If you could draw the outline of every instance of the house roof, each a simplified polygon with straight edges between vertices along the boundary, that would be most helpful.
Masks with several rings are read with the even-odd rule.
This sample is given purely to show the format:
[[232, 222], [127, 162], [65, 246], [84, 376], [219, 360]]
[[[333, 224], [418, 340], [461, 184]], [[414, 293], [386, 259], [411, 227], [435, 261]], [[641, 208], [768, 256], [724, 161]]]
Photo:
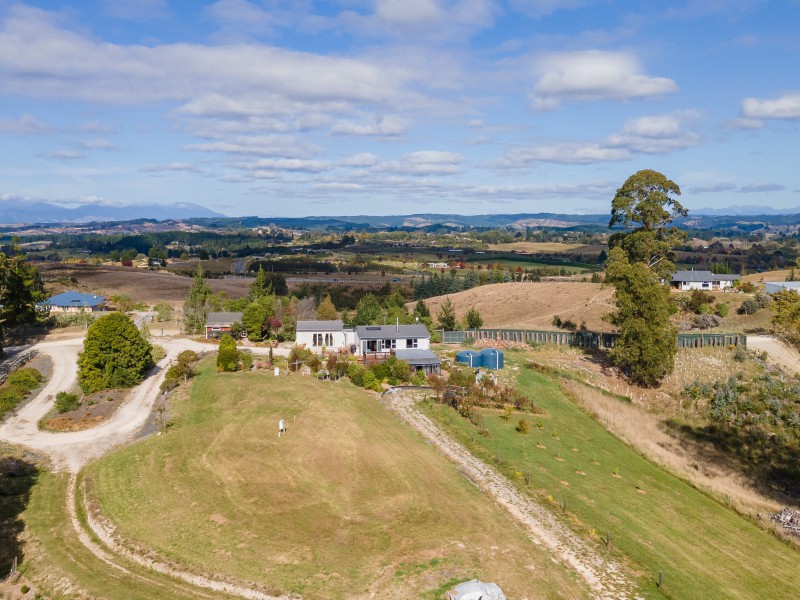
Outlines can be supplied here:
[[732, 274], [715, 274], [708, 270], [694, 271], [687, 271], [676, 271], [672, 276], [672, 281], [680, 283], [699, 282], [728, 281], [733, 281], [741, 279], [740, 275]]
[[441, 361], [432, 351], [424, 349], [397, 349], [395, 352], [395, 356], [399, 359], [407, 362], [412, 365], [441, 365]]
[[229, 326], [236, 322], [241, 322], [242, 316], [242, 312], [209, 312], [206, 321], [206, 327], [214, 327]]
[[775, 282], [764, 282], [765, 290], [768, 293], [775, 293], [782, 290], [791, 290], [800, 291], [800, 281], [777, 281]]
[[431, 337], [425, 325], [414, 324], [412, 325], [379, 325], [357, 326], [355, 328], [356, 334], [359, 340], [384, 339], [397, 339], [418, 338], [427, 339]]
[[106, 301], [105, 297], [92, 294], [85, 294], [74, 291], [67, 291], [53, 296], [42, 304], [54, 307], [95, 307]]
[[344, 328], [343, 320], [306, 320], [304, 321], [297, 321], [296, 327], [296, 331], [301, 332], [341, 332]]

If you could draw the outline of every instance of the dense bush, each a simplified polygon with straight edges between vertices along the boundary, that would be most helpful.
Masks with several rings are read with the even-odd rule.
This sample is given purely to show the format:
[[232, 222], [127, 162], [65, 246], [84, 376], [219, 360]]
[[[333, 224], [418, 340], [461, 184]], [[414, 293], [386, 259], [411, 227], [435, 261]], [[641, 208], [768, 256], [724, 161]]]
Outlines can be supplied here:
[[28, 391], [36, 389], [43, 382], [43, 376], [39, 371], [33, 368], [22, 368], [13, 372], [7, 377], [6, 382], [7, 385], [19, 388]]
[[142, 337], [141, 333], [128, 317], [120, 313], [112, 313], [98, 319], [89, 327], [84, 343], [84, 349], [78, 359], [78, 381], [84, 392], [89, 393], [105, 389], [133, 387], [143, 380], [146, 372], [153, 365], [151, 345]]
[[222, 334], [220, 341], [217, 359], [217, 368], [219, 371], [232, 372], [237, 371], [239, 367], [240, 354], [236, 347], [236, 341], [228, 334]]
[[729, 313], [730, 308], [727, 303], [721, 303], [716, 305], [715, 310], [716, 315], [722, 318], [726, 317]]
[[156, 345], [152, 345], [152, 359], [153, 363], [159, 363], [162, 359], [166, 357], [166, 352], [162, 346]]
[[308, 365], [315, 358], [317, 362], [317, 369], [321, 364], [321, 362], [311, 350], [298, 347], [299, 346], [294, 346], [289, 353], [288, 362], [288, 367], [290, 371], [297, 371], [301, 369], [303, 365]]
[[747, 298], [741, 305], [738, 310], [738, 314], [750, 315], [755, 314], [760, 308], [758, 301], [753, 298]]
[[79, 399], [76, 394], [63, 391], [56, 393], [54, 406], [55, 410], [59, 414], [76, 410], [80, 405]]

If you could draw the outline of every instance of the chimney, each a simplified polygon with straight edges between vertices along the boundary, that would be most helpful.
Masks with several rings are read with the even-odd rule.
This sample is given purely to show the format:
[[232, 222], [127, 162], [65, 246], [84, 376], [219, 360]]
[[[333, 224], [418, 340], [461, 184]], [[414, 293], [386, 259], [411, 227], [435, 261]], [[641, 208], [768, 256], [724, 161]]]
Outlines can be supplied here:
[[396, 332], [399, 332], [399, 317], [397, 317], [396, 322]]

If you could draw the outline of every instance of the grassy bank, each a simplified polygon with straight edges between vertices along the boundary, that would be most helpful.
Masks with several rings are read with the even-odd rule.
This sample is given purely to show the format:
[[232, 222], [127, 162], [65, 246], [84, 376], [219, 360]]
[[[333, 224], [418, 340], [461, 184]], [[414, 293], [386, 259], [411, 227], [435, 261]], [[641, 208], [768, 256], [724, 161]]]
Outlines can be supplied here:
[[[308, 598], [341, 598], [372, 594], [387, 598], [439, 598], [451, 583], [475, 577], [499, 583], [510, 598], [584, 598], [587, 592], [576, 575], [553, 563], [545, 551], [533, 544], [499, 509], [461, 476], [455, 468], [383, 407], [376, 398], [346, 382], [323, 382], [297, 375], [277, 378], [262, 372], [217, 375], [208, 363], [201, 368], [189, 398], [173, 407], [175, 424], [168, 433], [119, 450], [89, 467], [86, 476], [105, 515], [118, 525], [124, 535], [196, 571], [228, 575]], [[279, 418], [287, 420], [288, 436], [276, 436]]]
[[[478, 428], [445, 406], [428, 406], [428, 413], [447, 431], [489, 462], [495, 461], [520, 487], [540, 501], [548, 502], [586, 537], [602, 547], [609, 531], [612, 550], [621, 553], [641, 577], [642, 591], [650, 597], [710, 599], [729, 598], [796, 598], [800, 575], [797, 570], [798, 553], [786, 544], [684, 482], [653, 465], [609, 433], [566, 397], [556, 382], [546, 376], [523, 368], [519, 375], [520, 389], [546, 411], [545, 415], [525, 415], [531, 429], [527, 435], [515, 431], [519, 415], [505, 422], [498, 411], [483, 410], [478, 418], [492, 436], [474, 435]], [[664, 572], [664, 585], [659, 589], [656, 585], [659, 571]], [[523, 479], [530, 473], [530, 486]], [[561, 509], [566, 499], [566, 513]]]

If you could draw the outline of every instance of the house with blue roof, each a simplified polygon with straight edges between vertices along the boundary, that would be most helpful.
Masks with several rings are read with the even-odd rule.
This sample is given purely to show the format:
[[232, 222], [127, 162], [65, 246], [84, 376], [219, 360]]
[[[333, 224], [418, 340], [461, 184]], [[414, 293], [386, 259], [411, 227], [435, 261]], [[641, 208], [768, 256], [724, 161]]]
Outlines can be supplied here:
[[61, 314], [87, 312], [93, 312], [105, 310], [106, 298], [93, 294], [85, 294], [74, 291], [68, 291], [53, 296], [47, 300], [38, 305], [41, 309], [52, 314]]

